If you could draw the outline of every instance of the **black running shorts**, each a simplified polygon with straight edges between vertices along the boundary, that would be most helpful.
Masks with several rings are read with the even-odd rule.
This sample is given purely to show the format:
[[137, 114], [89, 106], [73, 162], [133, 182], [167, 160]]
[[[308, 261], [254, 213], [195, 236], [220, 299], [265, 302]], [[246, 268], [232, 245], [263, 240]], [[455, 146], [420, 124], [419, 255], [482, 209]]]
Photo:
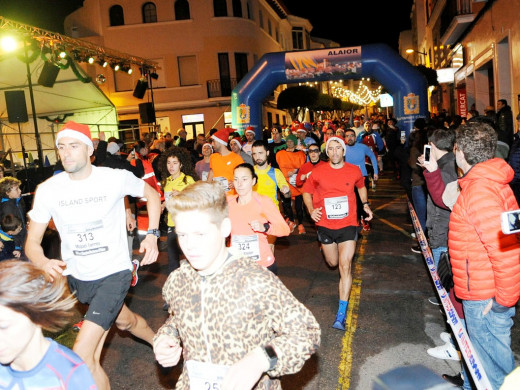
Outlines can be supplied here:
[[84, 318], [99, 325], [106, 331], [111, 328], [121, 309], [130, 286], [132, 278], [132, 272], [127, 269], [100, 279], [91, 281], [84, 281], [77, 279], [70, 275], [68, 277], [68, 282], [70, 290], [74, 293], [80, 302], [90, 305]]
[[317, 231], [318, 241], [323, 244], [327, 245], [328, 244], [345, 242], [346, 241], [357, 241], [358, 237], [358, 226], [349, 226], [339, 229], [331, 229], [321, 226], [317, 226]]

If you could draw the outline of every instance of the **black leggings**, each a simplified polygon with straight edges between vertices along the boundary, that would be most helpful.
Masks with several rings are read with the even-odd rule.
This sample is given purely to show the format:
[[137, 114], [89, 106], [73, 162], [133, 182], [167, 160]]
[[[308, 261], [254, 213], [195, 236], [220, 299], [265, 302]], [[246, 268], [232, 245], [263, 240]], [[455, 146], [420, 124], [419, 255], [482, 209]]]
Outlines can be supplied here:
[[[294, 199], [296, 213], [296, 217], [300, 225], [303, 223], [304, 210], [303, 209], [303, 199], [302, 195], [297, 195]], [[285, 217], [289, 219], [290, 221], [294, 222], [294, 213], [292, 207], [292, 198], [282, 198], [283, 212], [284, 210]]]
[[170, 273], [176, 269], [180, 267], [180, 256], [181, 250], [179, 246], [176, 232], [174, 227], [168, 227], [167, 241], [168, 263], [168, 273]]

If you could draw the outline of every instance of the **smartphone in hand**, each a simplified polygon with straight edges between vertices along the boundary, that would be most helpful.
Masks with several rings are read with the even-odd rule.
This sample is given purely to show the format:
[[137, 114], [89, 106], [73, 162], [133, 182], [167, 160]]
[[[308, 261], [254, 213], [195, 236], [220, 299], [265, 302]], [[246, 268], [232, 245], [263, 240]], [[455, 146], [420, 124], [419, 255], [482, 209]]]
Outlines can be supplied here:
[[507, 234], [520, 233], [520, 210], [512, 210], [514, 211], [509, 211], [501, 213], [501, 221], [502, 233]]
[[429, 145], [424, 145], [424, 162], [430, 162], [431, 152], [431, 146]]

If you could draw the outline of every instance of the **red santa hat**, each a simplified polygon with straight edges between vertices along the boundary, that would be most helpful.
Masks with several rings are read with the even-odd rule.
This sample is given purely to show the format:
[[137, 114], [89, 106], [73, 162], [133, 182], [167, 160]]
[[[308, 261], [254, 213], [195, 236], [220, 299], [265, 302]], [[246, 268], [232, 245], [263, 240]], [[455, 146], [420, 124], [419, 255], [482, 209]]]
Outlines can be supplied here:
[[60, 139], [64, 137], [68, 137], [73, 138], [80, 141], [84, 143], [88, 146], [94, 148], [93, 143], [91, 137], [91, 133], [88, 125], [80, 124], [73, 121], [69, 121], [63, 126], [57, 134], [56, 139], [56, 147]]
[[230, 144], [234, 142], [236, 142], [241, 150], [242, 146], [241, 139], [238, 137], [233, 137], [235, 138], [231, 139]]
[[297, 132], [305, 132], [306, 134], [307, 130], [304, 125], [303, 123], [300, 123], [297, 129]]
[[255, 130], [254, 127], [250, 126], [248, 126], [245, 131], [245, 133], [251, 133], [255, 134]]
[[211, 136], [211, 138], [223, 145], [227, 145], [229, 141], [229, 135], [237, 130], [229, 127], [219, 130]]

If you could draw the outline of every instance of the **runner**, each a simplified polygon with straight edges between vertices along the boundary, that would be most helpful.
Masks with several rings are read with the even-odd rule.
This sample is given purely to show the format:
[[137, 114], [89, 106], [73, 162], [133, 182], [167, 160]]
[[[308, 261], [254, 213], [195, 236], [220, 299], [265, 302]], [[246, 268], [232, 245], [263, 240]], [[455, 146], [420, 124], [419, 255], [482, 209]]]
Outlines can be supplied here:
[[[163, 187], [164, 189], [165, 200], [162, 204], [160, 209], [164, 211], [166, 203], [171, 197], [176, 195], [190, 184], [195, 183], [196, 174], [193, 168], [190, 155], [186, 148], [178, 147], [174, 146], [166, 151], [161, 157], [160, 163], [160, 167], [163, 172], [161, 177], [166, 177]], [[167, 213], [167, 220], [168, 232], [167, 239], [168, 261], [168, 273], [170, 273], [179, 267], [180, 249], [178, 245], [177, 236], [174, 223], [169, 213]]]
[[[100, 364], [100, 358], [104, 342], [113, 323], [121, 330], [128, 330], [135, 336], [151, 344], [154, 333], [142, 317], [130, 311], [124, 302], [132, 277], [132, 264], [130, 260], [126, 237], [124, 196], [146, 197], [149, 220], [149, 230], [138, 251], [146, 252], [140, 265], [154, 263], [158, 257], [157, 239], [160, 235], [158, 228], [160, 213], [160, 200], [157, 191], [128, 171], [92, 166], [90, 162], [93, 148], [89, 126], [68, 121], [57, 134], [56, 145], [65, 171], [50, 178], [38, 186], [35, 196], [33, 208], [29, 214], [31, 219], [26, 246], [27, 257], [36, 265], [41, 268], [54, 280], [67, 275], [70, 289], [75, 292], [79, 301], [89, 305], [84, 323], [79, 331], [73, 349], [87, 364], [100, 390], [110, 389], [109, 380]], [[63, 261], [45, 257], [41, 244], [42, 238], [51, 217], [61, 237], [61, 250]]]
[[210, 143], [205, 143], [202, 147], [201, 152], [203, 156], [201, 160], [196, 162], [195, 166], [195, 170], [200, 181], [201, 180], [206, 181], [210, 170], [210, 157], [213, 152], [213, 149]]
[[[296, 186], [297, 173], [306, 160], [306, 154], [302, 151], [296, 150], [297, 137], [291, 134], [286, 139], [286, 147], [281, 149], [276, 155], [276, 159], [280, 168], [286, 179], [289, 183], [289, 187], [291, 192], [291, 198], [286, 198], [282, 199], [282, 203], [285, 217], [292, 233], [297, 225], [299, 234], [305, 234], [305, 229], [303, 225], [303, 217], [304, 213], [302, 196], [300, 190]], [[296, 212], [296, 218], [294, 216], [292, 200], [294, 200], [294, 208]], [[298, 224], [294, 223], [296, 219], [298, 220]]]
[[279, 209], [269, 197], [261, 195], [252, 190], [256, 183], [257, 177], [251, 164], [244, 163], [236, 167], [234, 173], [234, 185], [238, 195], [228, 197], [229, 215], [232, 224], [231, 237], [232, 246], [235, 251], [253, 259], [259, 264], [267, 268], [277, 275], [277, 265], [271, 248], [268, 242], [268, 235], [279, 237], [289, 235], [290, 231], [289, 227], [280, 213]]
[[234, 178], [233, 173], [236, 166], [244, 162], [242, 158], [228, 149], [228, 143], [230, 134], [236, 130], [229, 128], [225, 128], [220, 130], [219, 130], [211, 136], [211, 144], [215, 153], [210, 156], [210, 171], [207, 180], [208, 182], [217, 181], [227, 193], [229, 195], [235, 194], [233, 187], [233, 182]]
[[66, 325], [76, 301], [65, 286], [65, 280], [61, 279], [54, 283], [50, 282], [47, 275], [31, 263], [12, 260], [0, 263], [0, 389], [24, 389], [53, 390], [58, 389], [95, 390], [96, 386], [87, 366], [75, 352], [44, 336], [42, 330], [56, 332]]
[[180, 268], [169, 276], [163, 289], [163, 296], [170, 306], [172, 314], [158, 332], [154, 340], [154, 350], [157, 361], [163, 366], [170, 367], [177, 364], [182, 354], [184, 361], [182, 372], [176, 387], [180, 389], [266, 389], [281, 390], [280, 376], [298, 372], [306, 360], [319, 348], [320, 328], [312, 313], [300, 303], [276, 276], [249, 258], [228, 253], [226, 238], [231, 232], [231, 223], [228, 217], [228, 203], [221, 187], [214, 183], [198, 182], [187, 188], [168, 202], [167, 206], [174, 219], [179, 237], [179, 243], [189, 262], [182, 262]]
[[318, 236], [326, 262], [332, 267], [339, 266], [340, 277], [339, 290], [339, 307], [333, 327], [340, 330], [345, 330], [345, 322], [352, 282], [351, 262], [355, 253], [358, 230], [358, 223], [356, 209], [356, 197], [354, 187], [357, 188], [367, 216], [366, 220], [371, 220], [373, 216], [367, 200], [367, 190], [364, 184], [364, 179], [359, 168], [344, 161], [344, 156], [346, 148], [343, 139], [336, 137], [330, 137], [326, 144], [326, 152], [329, 158], [329, 163], [315, 168], [302, 188], [304, 201], [311, 217], [316, 223]]

